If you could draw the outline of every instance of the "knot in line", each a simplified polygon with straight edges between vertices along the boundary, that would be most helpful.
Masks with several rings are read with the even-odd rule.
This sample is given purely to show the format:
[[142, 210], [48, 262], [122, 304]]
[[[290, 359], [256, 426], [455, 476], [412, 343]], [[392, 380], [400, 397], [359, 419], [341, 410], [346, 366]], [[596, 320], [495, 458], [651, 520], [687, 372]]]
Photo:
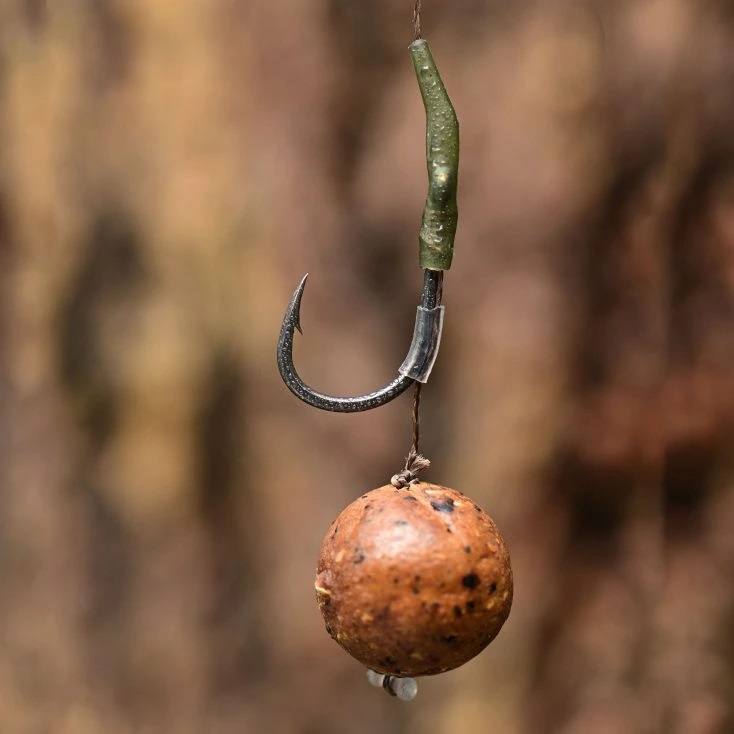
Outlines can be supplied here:
[[391, 478], [390, 484], [396, 488], [404, 488], [419, 481], [418, 476], [419, 472], [429, 467], [431, 463], [428, 459], [419, 454], [412, 448], [406, 459], [405, 468]]

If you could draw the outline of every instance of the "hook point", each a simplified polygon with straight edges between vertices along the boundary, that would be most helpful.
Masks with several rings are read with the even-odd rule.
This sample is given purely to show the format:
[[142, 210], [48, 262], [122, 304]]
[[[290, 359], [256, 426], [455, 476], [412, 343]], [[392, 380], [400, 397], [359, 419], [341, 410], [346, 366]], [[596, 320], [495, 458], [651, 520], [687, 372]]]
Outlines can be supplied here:
[[302, 336], [303, 333], [300, 322], [300, 306], [307, 279], [309, 274], [307, 272], [301, 280], [292, 297], [288, 309], [288, 318], [292, 325]]

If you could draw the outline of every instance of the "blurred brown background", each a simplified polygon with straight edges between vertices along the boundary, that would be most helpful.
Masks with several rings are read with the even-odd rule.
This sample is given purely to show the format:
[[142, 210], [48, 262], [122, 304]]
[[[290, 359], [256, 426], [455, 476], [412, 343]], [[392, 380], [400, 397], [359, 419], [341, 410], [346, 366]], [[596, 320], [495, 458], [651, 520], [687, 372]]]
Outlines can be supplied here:
[[516, 587], [513, 614], [487, 652], [457, 671], [422, 681], [416, 702], [404, 705], [367, 686], [363, 669], [327, 638], [312, 590], [316, 554], [327, 524], [347, 503], [399, 470], [410, 442], [410, 397], [364, 415], [330, 415], [299, 404], [280, 383], [273, 352], [285, 304], [302, 273], [311, 272], [295, 354], [305, 380], [326, 391], [357, 394], [389, 381], [408, 347], [420, 285], [416, 238], [426, 189], [423, 110], [406, 48], [411, 36], [412, 2], [337, 0], [3, 0], [0, 11], [0, 730], [4, 734], [231, 733], [322, 734], [709, 733], [734, 731], [734, 451], [734, 8], [724, 0], [520, 1], [424, 0], [423, 24], [462, 122], [460, 219], [454, 266], [445, 280], [447, 314], [442, 351], [423, 402], [423, 450], [434, 462], [426, 478], [466, 491], [495, 517], [512, 550]]

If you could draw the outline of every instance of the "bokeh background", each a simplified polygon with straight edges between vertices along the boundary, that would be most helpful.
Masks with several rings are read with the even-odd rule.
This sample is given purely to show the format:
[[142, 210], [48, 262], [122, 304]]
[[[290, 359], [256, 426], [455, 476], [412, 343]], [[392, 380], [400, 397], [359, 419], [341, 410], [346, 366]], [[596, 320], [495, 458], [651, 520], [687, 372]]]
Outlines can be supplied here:
[[423, 450], [434, 462], [426, 477], [469, 493], [495, 517], [512, 551], [516, 587], [513, 613], [496, 642], [458, 671], [421, 681], [417, 701], [405, 705], [367, 686], [364, 671], [325, 634], [312, 589], [317, 550], [328, 524], [347, 503], [400, 470], [410, 443], [410, 396], [368, 414], [323, 414], [296, 401], [279, 381], [273, 352], [285, 304], [303, 272], [311, 271], [295, 353], [304, 378], [324, 391], [364, 393], [392, 379], [407, 349], [420, 287], [416, 238], [426, 189], [423, 110], [406, 48], [412, 33], [410, 0], [4, 0], [0, 5], [0, 730], [5, 734], [231, 733], [320, 734], [713, 733], [734, 731], [734, 9], [724, 0], [508, 1], [424, 0], [423, 24], [461, 120], [460, 222], [454, 264], [445, 282], [446, 321], [441, 355], [422, 400]]

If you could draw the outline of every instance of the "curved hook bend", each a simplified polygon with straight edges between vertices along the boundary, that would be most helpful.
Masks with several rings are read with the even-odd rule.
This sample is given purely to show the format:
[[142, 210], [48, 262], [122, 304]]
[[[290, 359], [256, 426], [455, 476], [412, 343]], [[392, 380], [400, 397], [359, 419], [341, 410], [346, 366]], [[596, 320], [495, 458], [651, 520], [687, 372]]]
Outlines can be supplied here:
[[420, 305], [417, 312], [413, 340], [407, 355], [394, 380], [380, 389], [364, 395], [352, 397], [331, 396], [314, 390], [304, 383], [296, 371], [292, 356], [294, 332], [297, 328], [301, 334], [300, 317], [300, 306], [308, 274], [304, 276], [291, 298], [284, 317], [277, 346], [277, 362], [282, 379], [294, 395], [307, 404], [320, 409], [335, 412], [357, 412], [369, 410], [386, 404], [401, 394], [415, 381], [426, 382], [436, 359], [441, 336], [444, 308], [441, 304], [442, 271], [426, 270]]

